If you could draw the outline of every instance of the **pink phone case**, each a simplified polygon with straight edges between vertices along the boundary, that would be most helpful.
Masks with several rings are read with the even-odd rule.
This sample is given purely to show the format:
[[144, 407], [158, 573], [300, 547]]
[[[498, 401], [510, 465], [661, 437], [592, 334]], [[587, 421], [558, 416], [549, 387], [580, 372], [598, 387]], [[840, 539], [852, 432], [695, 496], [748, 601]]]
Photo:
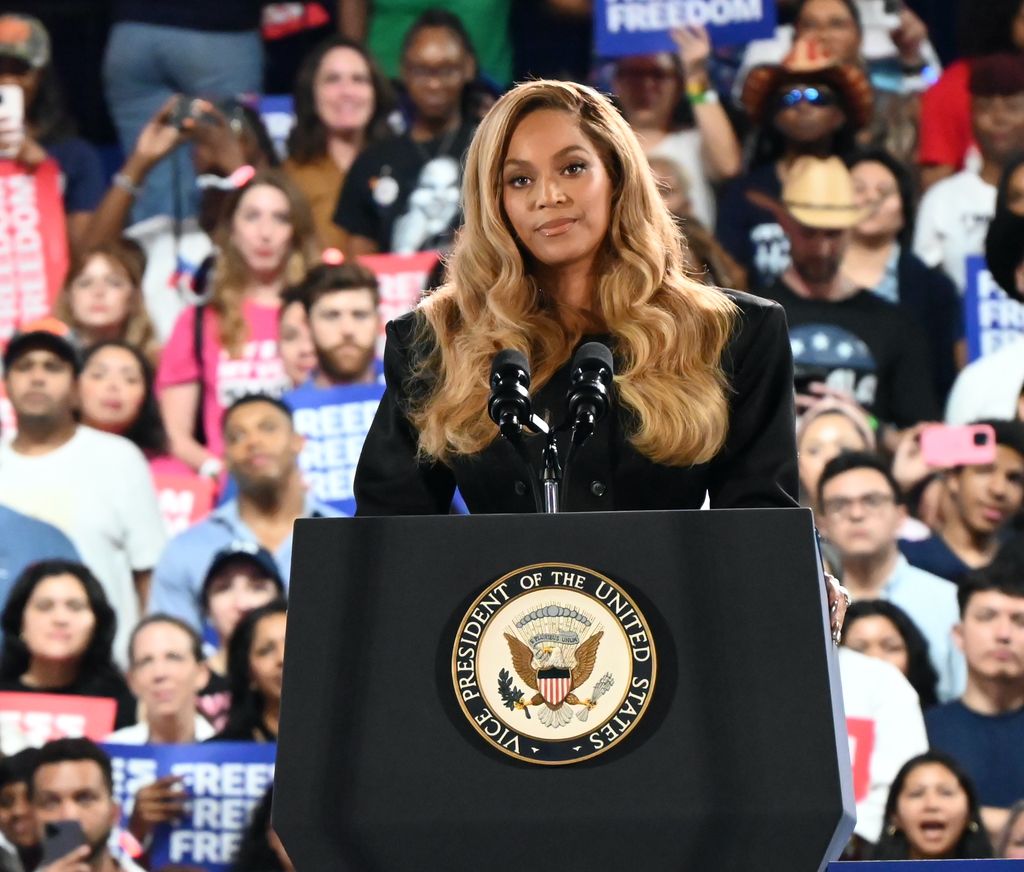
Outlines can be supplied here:
[[995, 432], [990, 424], [955, 426], [936, 425], [923, 428], [921, 435], [921, 446], [923, 459], [930, 467], [945, 468], [958, 466], [988, 464], [994, 462], [996, 454]]

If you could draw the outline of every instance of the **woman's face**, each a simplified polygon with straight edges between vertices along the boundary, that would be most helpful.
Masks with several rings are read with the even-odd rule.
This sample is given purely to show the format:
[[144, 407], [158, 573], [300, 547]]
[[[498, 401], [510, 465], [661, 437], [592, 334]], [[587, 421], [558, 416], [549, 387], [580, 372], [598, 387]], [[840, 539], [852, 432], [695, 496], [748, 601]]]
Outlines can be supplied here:
[[83, 369], [79, 381], [79, 391], [82, 422], [86, 425], [112, 433], [121, 434], [127, 433], [138, 418], [146, 396], [145, 376], [138, 361], [132, 353], [126, 349], [114, 346], [106, 346], [93, 354]]
[[1024, 217], [1024, 163], [1022, 163], [1011, 173], [1007, 190], [1007, 206], [1011, 212], [1019, 216]]
[[862, 161], [854, 166], [851, 171], [854, 187], [855, 198], [857, 205], [874, 207], [874, 211], [854, 228], [854, 235], [863, 237], [895, 239], [904, 226], [903, 208], [897, 179], [884, 164], [874, 161]]
[[272, 185], [260, 184], [249, 188], [240, 198], [232, 220], [231, 241], [254, 277], [276, 277], [284, 270], [291, 248], [293, 233], [288, 199], [282, 190]]
[[328, 131], [338, 133], [366, 130], [375, 108], [375, 97], [370, 69], [364, 57], [354, 49], [346, 47], [335, 47], [325, 54], [315, 74], [313, 86], [316, 113]]
[[1024, 859], [1024, 812], [1017, 815], [1010, 828], [1005, 853], [1005, 857], [1009, 859]]
[[805, 4], [795, 25], [796, 37], [813, 37], [840, 63], [849, 64], [858, 63], [861, 45], [861, 35], [847, 5], [839, 0], [811, 0]]
[[286, 614], [282, 613], [275, 613], [262, 618], [256, 625], [249, 657], [250, 675], [255, 688], [266, 700], [280, 701], [283, 673], [283, 664], [285, 648]]
[[78, 659], [84, 654], [92, 637], [96, 622], [84, 587], [79, 579], [70, 574], [60, 574], [45, 578], [36, 585], [28, 599], [23, 615], [21, 637], [32, 658], [53, 661], [66, 661]]
[[463, 90], [473, 76], [473, 63], [459, 38], [446, 27], [425, 27], [418, 32], [408, 47], [402, 59], [401, 75], [418, 116], [427, 121], [438, 123], [449, 121], [459, 113]]
[[562, 111], [545, 109], [532, 112], [521, 120], [511, 136], [502, 173], [502, 202], [514, 234], [530, 256], [544, 267], [558, 269], [580, 266], [590, 269], [607, 234], [610, 223], [612, 184], [599, 153], [571, 116]]
[[251, 564], [239, 561], [227, 564], [210, 582], [207, 598], [209, 618], [223, 645], [227, 644], [242, 617], [246, 614], [274, 600], [280, 594], [277, 586]]
[[617, 63], [613, 80], [613, 89], [621, 104], [626, 118], [635, 129], [651, 128], [667, 130], [674, 109], [679, 99], [681, 82], [676, 68], [668, 52], [624, 58]]
[[90, 258], [77, 276], [72, 279], [68, 290], [72, 321], [74, 325], [89, 332], [120, 333], [129, 317], [132, 297], [137, 291], [123, 267], [103, 255], [97, 254]]
[[827, 462], [845, 451], [863, 451], [869, 448], [861, 434], [851, 420], [844, 415], [837, 414], [822, 414], [811, 422], [803, 432], [798, 449], [798, 459], [800, 479], [810, 499], [816, 500], [818, 481]]
[[286, 374], [293, 385], [297, 386], [304, 383], [318, 363], [304, 307], [300, 302], [291, 302], [281, 312], [279, 328], [279, 351]]
[[944, 765], [937, 763], [923, 763], [913, 769], [907, 777], [898, 797], [894, 825], [905, 833], [910, 847], [910, 859], [940, 859], [950, 857], [969, 822], [969, 807], [968, 798], [955, 775]]
[[843, 644], [852, 649], [868, 656], [877, 658], [890, 663], [907, 676], [909, 667], [908, 654], [906, 644], [896, 626], [886, 617], [879, 615], [868, 615], [846, 625], [844, 629]]

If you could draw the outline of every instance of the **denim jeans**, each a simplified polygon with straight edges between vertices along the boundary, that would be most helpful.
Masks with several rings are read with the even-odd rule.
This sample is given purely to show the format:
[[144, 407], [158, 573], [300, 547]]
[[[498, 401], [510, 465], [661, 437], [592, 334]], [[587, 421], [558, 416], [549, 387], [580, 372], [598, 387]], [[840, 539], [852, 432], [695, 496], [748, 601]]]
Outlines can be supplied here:
[[[124, 154], [130, 154], [143, 127], [173, 93], [179, 93], [213, 99], [259, 93], [262, 83], [263, 49], [259, 31], [214, 32], [132, 22], [120, 22], [112, 28], [102, 68], [106, 96]], [[132, 213], [133, 221], [139, 221], [155, 215], [175, 215], [177, 211], [183, 218], [195, 214], [198, 198], [189, 148], [180, 148], [151, 170]]]

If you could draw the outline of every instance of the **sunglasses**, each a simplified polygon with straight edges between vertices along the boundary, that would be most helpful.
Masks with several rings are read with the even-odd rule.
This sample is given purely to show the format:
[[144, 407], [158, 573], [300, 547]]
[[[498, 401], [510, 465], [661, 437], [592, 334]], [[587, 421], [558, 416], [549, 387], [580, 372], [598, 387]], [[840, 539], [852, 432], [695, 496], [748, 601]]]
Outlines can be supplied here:
[[805, 101], [808, 105], [821, 107], [834, 106], [837, 102], [837, 96], [830, 88], [823, 86], [804, 86], [793, 88], [778, 95], [778, 105], [780, 109], [792, 108]]

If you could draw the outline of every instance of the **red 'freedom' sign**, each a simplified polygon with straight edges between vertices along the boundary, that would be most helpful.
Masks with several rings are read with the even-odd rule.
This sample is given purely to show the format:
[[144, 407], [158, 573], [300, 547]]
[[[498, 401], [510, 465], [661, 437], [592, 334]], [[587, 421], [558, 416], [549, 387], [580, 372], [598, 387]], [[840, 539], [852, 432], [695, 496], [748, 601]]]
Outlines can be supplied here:
[[58, 164], [52, 159], [48, 159], [32, 170], [11, 160], [0, 160], [0, 345], [5, 344], [19, 325], [48, 315], [68, 269], [67, 238]]
[[116, 701], [108, 698], [59, 694], [0, 692], [0, 750], [6, 755], [14, 754], [26, 747], [39, 747], [53, 739], [68, 737], [76, 738], [85, 737], [98, 742], [103, 740], [113, 731], [116, 715]]

